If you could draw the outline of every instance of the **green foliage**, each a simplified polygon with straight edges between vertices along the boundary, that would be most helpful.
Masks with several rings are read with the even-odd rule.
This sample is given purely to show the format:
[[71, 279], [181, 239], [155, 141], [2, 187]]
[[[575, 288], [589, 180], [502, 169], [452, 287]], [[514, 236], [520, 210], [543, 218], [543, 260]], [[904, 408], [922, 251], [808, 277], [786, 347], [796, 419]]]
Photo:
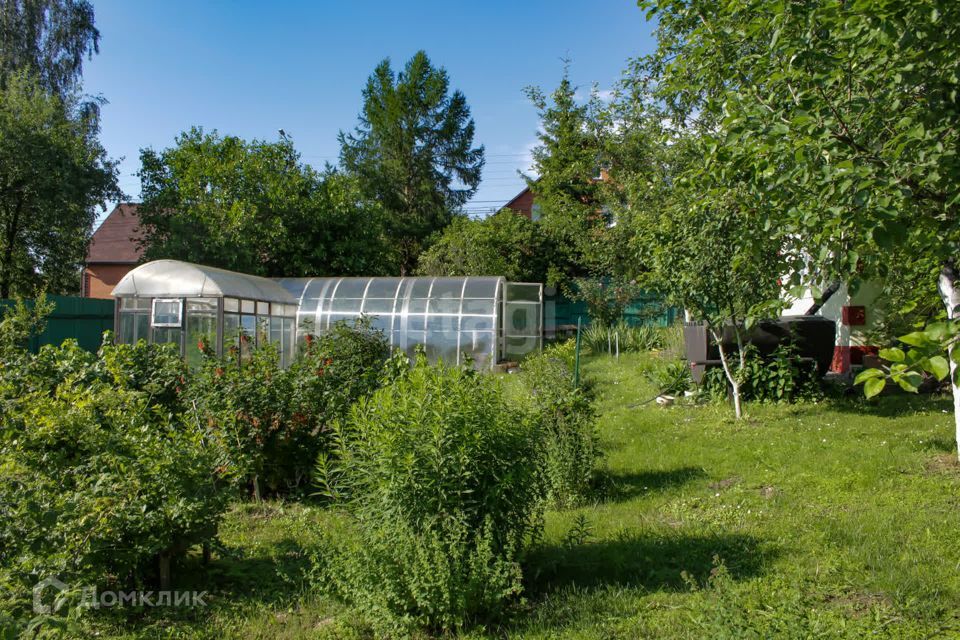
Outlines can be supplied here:
[[539, 226], [552, 248], [547, 284], [553, 286], [568, 284], [573, 277], [612, 275], [620, 263], [610, 254], [608, 236], [616, 232], [616, 228], [607, 228], [610, 221], [603, 210], [598, 179], [604, 161], [602, 154], [602, 124], [598, 116], [600, 101], [595, 91], [586, 104], [578, 104], [576, 97], [577, 88], [572, 84], [566, 68], [561, 82], [549, 97], [537, 87], [527, 87], [526, 93], [538, 112], [540, 120], [539, 145], [533, 149], [533, 163], [537, 178], [526, 179], [540, 210]]
[[264, 276], [372, 275], [389, 272], [390, 247], [384, 238], [379, 206], [363, 197], [356, 180], [333, 172], [319, 173], [302, 163], [291, 139], [283, 135], [278, 142], [251, 141], [194, 128], [178, 136], [173, 147], [158, 152], [150, 148], [141, 151], [141, 177], [144, 200], [137, 211], [145, 231], [143, 242], [146, 260], [172, 258]]
[[523, 396], [514, 400], [526, 406], [534, 421], [539, 424], [542, 469], [549, 505], [558, 508], [572, 507], [583, 502], [590, 496], [594, 482], [597, 463], [603, 457], [596, 431], [594, 407], [588, 390], [573, 387], [573, 371], [569, 360], [554, 350], [527, 357], [522, 363], [518, 382]]
[[58, 98], [49, 94], [35, 81], [21, 72], [8, 76], [0, 87], [0, 174], [6, 187], [0, 191], [0, 275], [0, 298], [27, 297], [42, 289], [52, 293], [74, 292], [79, 289], [79, 271], [86, 254], [87, 244], [96, 216], [96, 207], [123, 196], [117, 185], [117, 164], [109, 159], [97, 138], [99, 131], [95, 114], [81, 105], [73, 93]]
[[658, 359], [651, 366], [647, 372], [647, 376], [651, 383], [660, 393], [670, 395], [678, 395], [690, 390], [693, 385], [689, 363], [683, 359]]
[[34, 300], [32, 304], [28, 304], [21, 299], [16, 299], [13, 307], [5, 309], [0, 316], [0, 358], [6, 361], [25, 349], [30, 338], [43, 332], [47, 319], [55, 307], [55, 303], [47, 300], [45, 293], [41, 292]]
[[230, 435], [234, 459], [254, 485], [254, 491], [284, 492], [304, 487], [317, 456], [328, 444], [331, 423], [344, 415], [351, 403], [374, 390], [379, 384], [379, 374], [388, 355], [388, 349], [382, 334], [371, 330], [368, 322], [361, 321], [354, 326], [338, 323], [320, 337], [311, 336], [289, 369], [282, 369], [277, 351], [271, 344], [254, 350], [248, 359], [232, 353], [222, 359], [208, 352], [190, 383], [188, 395], [199, 420]]
[[658, 328], [647, 326], [632, 326], [621, 320], [610, 327], [596, 322], [581, 331], [581, 345], [585, 352], [596, 354], [607, 353], [611, 354], [616, 352], [618, 345], [620, 353], [633, 352], [645, 352], [660, 348], [662, 344], [662, 333]]
[[[67, 583], [125, 587], [157, 584], [158, 557], [177, 558], [194, 545], [211, 540], [232, 493], [228, 492], [233, 471], [223, 434], [172, 409], [179, 403], [166, 395], [171, 381], [180, 380], [183, 365], [169, 345], [104, 346], [96, 357], [68, 341], [61, 347], [45, 346], [38, 355], [11, 361], [4, 356], [0, 397], [4, 409], [0, 416], [0, 579], [11, 591], [9, 604], [15, 616], [29, 615], [29, 588], [42, 578], [55, 574]], [[147, 376], [141, 367], [147, 361], [152, 370]]]
[[99, 51], [98, 46], [100, 34], [94, 25], [94, 8], [87, 0], [7, 0], [1, 7], [3, 18], [0, 22], [0, 41], [4, 42], [0, 55], [0, 86], [5, 86], [13, 75], [26, 72], [35, 77], [44, 90], [60, 95], [67, 95], [79, 86], [83, 61]]
[[[422, 356], [407, 374], [355, 404], [339, 428], [338, 468], [343, 472], [336, 484], [354, 518], [350, 535], [330, 542], [335, 548], [325, 559], [325, 580], [382, 629], [454, 630], [466, 624], [494, 618], [515, 602], [521, 588], [518, 558], [530, 536], [539, 531], [541, 495], [537, 427], [524, 414], [506, 402], [495, 378], [445, 366], [430, 367]], [[320, 484], [334, 484], [320, 477]]]
[[547, 240], [536, 223], [525, 217], [506, 209], [485, 218], [476, 220], [463, 216], [455, 217], [453, 221], [419, 258], [417, 269], [418, 275], [459, 276], [499, 275], [513, 282], [545, 282], [550, 252]]
[[[748, 345], [745, 349], [745, 357], [742, 365], [739, 361], [733, 365], [733, 374], [739, 383], [742, 399], [747, 401], [787, 403], [816, 398], [821, 395], [817, 375], [816, 363], [809, 361], [801, 361], [796, 346], [788, 343], [781, 343], [768, 358], [760, 357], [755, 347]], [[725, 398], [728, 387], [728, 382], [721, 368], [713, 368], [706, 373], [701, 386], [707, 394], [716, 398]]]
[[867, 0], [855, 3], [817, 2], [788, 5], [772, 0], [747, 5], [693, 0], [644, 1], [641, 5], [657, 12], [658, 50], [643, 66], [656, 85], [655, 99], [671, 106], [673, 120], [681, 125], [704, 124], [710, 131], [697, 180], [707, 188], [742, 180], [744, 205], [755, 210], [770, 229], [787, 231], [783, 250], [798, 285], [804, 270], [813, 280], [856, 279], [890, 274], [890, 249], [909, 246], [914, 255], [942, 260], [955, 254], [960, 231], [955, 210], [960, 198], [960, 158], [956, 151], [960, 137], [956, 99], [960, 50], [960, 16], [936, 0], [902, 3]]
[[[864, 369], [855, 379], [855, 384], [863, 384], [866, 397], [870, 398], [877, 395], [883, 391], [888, 381], [896, 382], [904, 391], [916, 393], [927, 373], [940, 382], [951, 374], [951, 370], [960, 359], [960, 349], [954, 348], [960, 336], [960, 324], [953, 320], [930, 323], [923, 331], [917, 331], [901, 336], [898, 340], [909, 348], [905, 351], [898, 347], [881, 349], [878, 356], [887, 362], [880, 368]], [[957, 382], [955, 373], [951, 381]]]
[[610, 326], [620, 321], [628, 305], [639, 297], [642, 291], [635, 281], [628, 281], [618, 278], [576, 278], [566, 289], [569, 296], [572, 300], [586, 302], [592, 322], [605, 326]]
[[403, 274], [410, 273], [428, 237], [449, 224], [455, 212], [473, 196], [479, 184], [484, 160], [484, 147], [473, 148], [474, 124], [464, 95], [458, 89], [450, 93], [448, 73], [441, 67], [434, 67], [425, 52], [419, 50], [396, 75], [388, 59], [383, 60], [369, 77], [363, 92], [364, 101], [357, 128], [353, 133], [340, 133], [341, 165], [348, 174], [357, 178], [365, 196], [382, 204], [389, 237], [398, 247], [399, 254], [396, 268]]

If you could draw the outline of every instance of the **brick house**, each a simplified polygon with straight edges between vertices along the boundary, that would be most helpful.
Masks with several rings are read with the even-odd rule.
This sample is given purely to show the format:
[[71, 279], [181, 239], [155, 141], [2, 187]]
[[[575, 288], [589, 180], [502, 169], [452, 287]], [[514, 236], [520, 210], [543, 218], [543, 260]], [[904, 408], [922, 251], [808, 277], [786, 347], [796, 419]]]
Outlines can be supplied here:
[[501, 208], [513, 210], [517, 213], [535, 221], [540, 217], [535, 202], [534, 193], [526, 186], [522, 191]]
[[107, 217], [94, 233], [90, 241], [83, 271], [81, 296], [91, 298], [111, 299], [111, 293], [115, 285], [132, 269], [141, 261], [142, 249], [137, 242], [141, 236], [136, 203], [120, 203]]

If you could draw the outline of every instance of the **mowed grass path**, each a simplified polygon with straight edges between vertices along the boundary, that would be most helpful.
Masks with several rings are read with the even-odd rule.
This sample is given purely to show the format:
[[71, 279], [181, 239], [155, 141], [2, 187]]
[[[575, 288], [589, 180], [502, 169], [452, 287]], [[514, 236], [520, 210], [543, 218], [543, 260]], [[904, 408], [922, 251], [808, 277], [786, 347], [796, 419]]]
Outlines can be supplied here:
[[[598, 393], [600, 430], [608, 454], [596, 501], [579, 509], [548, 514], [546, 538], [527, 563], [527, 601], [516, 619], [497, 629], [473, 629], [468, 637], [585, 638], [960, 637], [960, 468], [955, 461], [950, 400], [891, 395], [871, 404], [858, 399], [789, 406], [747, 406], [747, 419], [736, 423], [728, 406], [632, 406], [654, 395], [642, 371], [647, 356], [627, 355], [618, 360], [599, 356], [584, 366]], [[237, 506], [222, 529], [223, 550], [197, 582], [212, 593], [211, 606], [201, 612], [152, 612], [132, 627], [101, 630], [126, 637], [293, 638], [366, 636], [344, 607], [310, 591], [307, 550], [323, 529], [337, 526], [324, 510], [306, 505], [276, 504]]]

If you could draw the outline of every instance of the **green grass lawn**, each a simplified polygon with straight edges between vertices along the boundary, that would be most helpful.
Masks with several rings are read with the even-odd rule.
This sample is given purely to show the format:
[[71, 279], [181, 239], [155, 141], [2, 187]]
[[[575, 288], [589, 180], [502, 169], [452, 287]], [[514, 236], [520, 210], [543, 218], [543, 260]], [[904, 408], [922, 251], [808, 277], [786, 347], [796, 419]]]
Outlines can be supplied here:
[[[596, 502], [578, 509], [548, 515], [545, 542], [527, 562], [527, 601], [514, 620], [502, 628], [470, 631], [470, 637], [580, 638], [905, 637], [960, 637], [960, 469], [955, 460], [950, 400], [888, 395], [878, 403], [852, 400], [790, 406], [747, 406], [747, 419], [735, 423], [729, 407], [636, 405], [654, 392], [641, 371], [645, 356], [627, 355], [618, 362], [605, 356], [590, 360], [585, 367], [599, 394], [600, 428], [607, 454]], [[208, 568], [192, 562], [177, 574], [194, 576], [186, 583], [210, 591], [209, 606], [201, 610], [150, 610], [132, 624], [101, 624], [100, 637], [149, 638], [249, 638], [366, 637], [347, 609], [310, 589], [309, 550], [321, 530], [336, 531], [338, 522], [322, 509], [293, 503], [236, 506], [220, 531], [223, 545]]]

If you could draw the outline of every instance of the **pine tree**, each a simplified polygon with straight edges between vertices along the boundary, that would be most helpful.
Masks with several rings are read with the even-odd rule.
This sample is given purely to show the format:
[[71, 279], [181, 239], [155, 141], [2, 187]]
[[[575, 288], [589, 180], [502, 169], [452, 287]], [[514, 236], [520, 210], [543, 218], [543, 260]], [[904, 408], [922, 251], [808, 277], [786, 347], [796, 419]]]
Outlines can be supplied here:
[[483, 146], [473, 148], [474, 124], [465, 97], [460, 91], [450, 92], [448, 73], [442, 68], [433, 66], [425, 52], [420, 51], [395, 75], [388, 58], [382, 61], [369, 78], [363, 93], [364, 102], [358, 125], [353, 133], [340, 133], [342, 167], [347, 173], [357, 176], [366, 195], [383, 205], [389, 235], [398, 244], [399, 254], [398, 270], [402, 275], [411, 272], [429, 236], [449, 225], [453, 215], [475, 193], [480, 181], [484, 158]]

